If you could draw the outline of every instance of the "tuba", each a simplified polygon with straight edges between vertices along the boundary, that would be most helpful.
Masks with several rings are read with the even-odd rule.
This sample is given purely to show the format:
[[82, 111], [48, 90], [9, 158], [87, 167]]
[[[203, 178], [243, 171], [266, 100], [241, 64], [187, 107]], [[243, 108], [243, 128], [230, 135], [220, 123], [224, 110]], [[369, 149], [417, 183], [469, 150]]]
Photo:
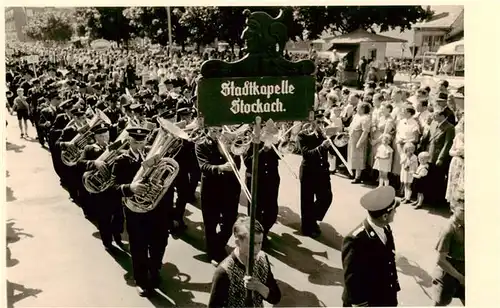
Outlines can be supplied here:
[[[104, 191], [113, 185], [114, 181], [111, 171], [109, 167], [102, 170], [96, 170], [86, 171], [83, 175], [83, 182], [84, 186], [88, 192], [96, 194]], [[121, 153], [124, 150], [128, 147], [128, 135], [127, 128], [132, 127], [131, 122], [121, 133], [118, 137], [97, 159], [99, 161], [103, 161], [107, 166], [111, 166], [116, 159]]]
[[180, 150], [184, 140], [188, 139], [187, 133], [171, 122], [165, 119], [159, 118], [157, 120], [160, 125], [159, 131], [144, 162], [134, 177], [133, 182], [139, 181], [149, 187], [147, 192], [143, 194], [134, 194], [132, 197], [124, 198], [125, 204], [131, 211], [138, 213], [144, 213], [153, 210], [158, 204], [173, 182], [177, 175], [179, 170], [179, 165], [174, 159]]
[[93, 136], [91, 129], [104, 123], [111, 124], [110, 120], [101, 110], [97, 110], [94, 116], [85, 127], [81, 129], [77, 135], [69, 142], [69, 147], [62, 151], [61, 155], [61, 159], [63, 163], [67, 166], [74, 166], [78, 161], [81, 155], [84, 148], [89, 142]]

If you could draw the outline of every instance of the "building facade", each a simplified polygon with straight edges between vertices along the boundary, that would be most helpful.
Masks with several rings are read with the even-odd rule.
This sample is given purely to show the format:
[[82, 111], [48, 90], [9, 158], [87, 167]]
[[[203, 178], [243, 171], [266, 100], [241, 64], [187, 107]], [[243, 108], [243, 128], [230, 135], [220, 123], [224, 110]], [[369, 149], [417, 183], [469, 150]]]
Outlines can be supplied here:
[[18, 41], [25, 42], [30, 40], [22, 31], [23, 26], [26, 25], [27, 21], [38, 13], [42, 12], [46, 9], [42, 7], [5, 7], [5, 38], [7, 42]]
[[428, 21], [416, 24], [413, 26], [414, 34], [414, 45], [416, 48], [416, 56], [419, 57], [428, 52], [435, 52], [443, 45], [463, 38], [464, 20], [464, 11], [463, 6], [458, 6], [447, 12], [443, 12], [434, 16]]

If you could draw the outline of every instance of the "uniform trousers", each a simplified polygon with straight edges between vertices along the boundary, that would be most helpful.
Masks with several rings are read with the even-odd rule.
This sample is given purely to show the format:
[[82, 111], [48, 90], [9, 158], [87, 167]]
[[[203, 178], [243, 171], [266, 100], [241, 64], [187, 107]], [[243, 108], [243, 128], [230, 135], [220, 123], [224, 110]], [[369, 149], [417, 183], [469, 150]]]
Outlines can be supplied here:
[[136, 213], [125, 207], [126, 226], [129, 239], [129, 244], [135, 281], [137, 285], [146, 289], [152, 287], [153, 281], [159, 278], [159, 272], [162, 266], [162, 261], [168, 241], [170, 224], [167, 221], [169, 208], [163, 201], [173, 196], [173, 189], [169, 189], [163, 199], [157, 207], [150, 211], [145, 213]]
[[110, 191], [105, 191], [98, 194], [89, 194], [87, 200], [91, 209], [92, 214], [96, 219], [101, 239], [104, 245], [111, 245], [113, 236], [121, 235], [123, 232], [124, 216], [123, 207], [119, 198]]
[[[280, 179], [278, 172], [271, 172], [267, 173], [261, 172], [258, 177], [256, 216], [256, 220], [260, 222], [264, 230], [265, 235], [267, 235], [269, 231], [276, 222], [278, 214], [278, 199]], [[250, 173], [246, 173], [246, 184], [250, 192], [251, 188], [252, 177]], [[248, 215], [250, 215], [250, 210], [251, 204], [248, 205]]]
[[177, 192], [177, 198], [175, 201], [175, 208], [173, 212], [173, 220], [183, 223], [184, 213], [186, 210], [186, 204], [191, 201], [192, 196], [193, 192], [191, 191], [190, 174], [184, 170], [181, 169], [175, 180], [175, 188]]
[[[201, 191], [201, 206], [203, 219], [205, 230], [205, 237], [207, 252], [208, 256], [213, 260], [218, 261], [222, 261], [226, 256], [225, 247], [232, 234], [232, 228], [236, 220], [238, 212], [239, 199], [241, 190], [239, 183], [234, 179], [226, 176], [219, 179], [210, 179], [202, 178]], [[216, 232], [218, 224], [220, 228], [220, 232]]]
[[330, 175], [327, 169], [323, 170], [309, 168], [302, 166], [300, 168], [300, 187], [301, 211], [302, 231], [313, 231], [317, 221], [322, 221], [332, 203], [333, 196], [331, 188]]

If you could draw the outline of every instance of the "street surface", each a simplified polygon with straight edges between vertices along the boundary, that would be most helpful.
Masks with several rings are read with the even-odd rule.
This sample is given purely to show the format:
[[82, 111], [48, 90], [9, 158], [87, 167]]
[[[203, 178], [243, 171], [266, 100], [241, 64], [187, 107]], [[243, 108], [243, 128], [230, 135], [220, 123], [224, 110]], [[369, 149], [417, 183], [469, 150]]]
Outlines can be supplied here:
[[[41, 147], [36, 140], [20, 139], [16, 118], [7, 115], [7, 202], [7, 276], [9, 307], [192, 307], [205, 306], [208, 301], [214, 267], [204, 261], [204, 246], [201, 213], [199, 206], [188, 205], [186, 213], [187, 234], [180, 239], [170, 239], [164, 258], [162, 293], [152, 299], [140, 298], [133, 287], [130, 261], [125, 253], [121, 256], [113, 257], [104, 250], [94, 225], [84, 218], [81, 209], [70, 201], [67, 192], [59, 186], [59, 180], [53, 170], [49, 152]], [[358, 203], [360, 196], [371, 188], [360, 185], [352, 185], [350, 181], [338, 175], [332, 175], [334, 200], [322, 226], [323, 235], [317, 240], [302, 236], [297, 231], [300, 227], [299, 182], [291, 176], [285, 166], [280, 166], [281, 182], [279, 202], [279, 218], [271, 233], [272, 243], [268, 253], [283, 296], [278, 306], [342, 306], [341, 296], [343, 279], [340, 252], [342, 237], [356, 226], [366, 215]], [[431, 306], [432, 277], [436, 256], [434, 249], [438, 235], [446, 220], [445, 210], [414, 209], [403, 205], [398, 211], [393, 226], [397, 250], [397, 263], [401, 288], [399, 300], [401, 306]], [[290, 155], [286, 159], [298, 173], [300, 156]], [[29, 135], [35, 137], [35, 128], [29, 127]], [[240, 206], [240, 212], [245, 213], [247, 208]]]

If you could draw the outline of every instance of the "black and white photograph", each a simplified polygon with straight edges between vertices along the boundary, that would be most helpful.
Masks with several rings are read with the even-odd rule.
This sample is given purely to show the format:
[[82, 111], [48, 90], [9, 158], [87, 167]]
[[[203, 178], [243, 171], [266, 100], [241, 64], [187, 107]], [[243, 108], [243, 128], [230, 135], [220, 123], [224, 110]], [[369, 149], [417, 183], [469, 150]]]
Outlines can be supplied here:
[[324, 307], [464, 306], [466, 302], [465, 255], [465, 74], [464, 5], [336, 5], [328, 6], [44, 6], [4, 6], [5, 94], [6, 258], [6, 307]]

